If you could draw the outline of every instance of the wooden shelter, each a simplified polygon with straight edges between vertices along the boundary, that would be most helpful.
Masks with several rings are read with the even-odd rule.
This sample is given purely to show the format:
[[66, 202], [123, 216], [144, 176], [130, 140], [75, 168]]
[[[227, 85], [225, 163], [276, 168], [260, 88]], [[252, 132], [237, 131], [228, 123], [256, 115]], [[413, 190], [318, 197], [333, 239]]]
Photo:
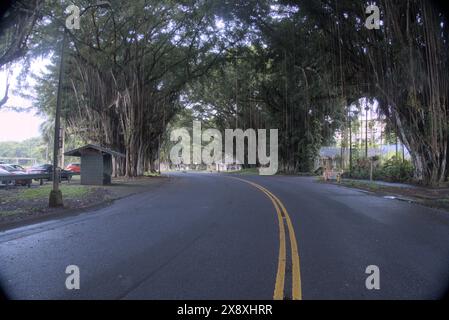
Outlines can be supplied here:
[[112, 174], [113, 170], [112, 163], [112, 157], [125, 157], [125, 154], [120, 153], [97, 145], [90, 144], [64, 153], [65, 156], [77, 157], [81, 157], [81, 185], [107, 185], [112, 183]]

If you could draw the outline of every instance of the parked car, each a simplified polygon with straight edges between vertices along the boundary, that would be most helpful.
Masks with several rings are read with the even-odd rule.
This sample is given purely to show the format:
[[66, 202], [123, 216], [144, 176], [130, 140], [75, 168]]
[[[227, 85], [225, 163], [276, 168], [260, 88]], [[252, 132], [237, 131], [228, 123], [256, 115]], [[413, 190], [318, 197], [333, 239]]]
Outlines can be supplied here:
[[80, 173], [80, 164], [78, 163], [72, 163], [68, 165], [67, 166], [65, 170], [69, 171], [73, 173]]
[[17, 170], [18, 171], [26, 172], [26, 171], [22, 166], [14, 164], [8, 164], [8, 166], [10, 166]]
[[[53, 165], [49, 164], [43, 164], [41, 165], [37, 165], [33, 166], [27, 170], [28, 175], [29, 174], [50, 174], [49, 178], [44, 180], [52, 181], [53, 167]], [[70, 181], [71, 179], [71, 172], [65, 170], [61, 170], [61, 180], [65, 180]]]
[[[19, 175], [25, 175], [26, 173], [25, 171], [16, 169], [16, 168], [10, 165], [4, 164], [0, 164], [0, 168], [6, 171], [10, 174], [14, 176]], [[15, 185], [19, 185], [26, 186], [26, 185], [30, 186], [33, 180], [24, 178], [25, 179], [13, 180], [15, 183]]]
[[[0, 176], [8, 176], [12, 174], [8, 172], [8, 171], [1, 168], [0, 169]], [[8, 183], [9, 185], [10, 181], [6, 180], [3, 180], [1, 181], [0, 182], [2, 184], [6, 184]]]
[[3, 169], [0, 167], [0, 174], [1, 176], [5, 175], [9, 175], [9, 172], [7, 170]]

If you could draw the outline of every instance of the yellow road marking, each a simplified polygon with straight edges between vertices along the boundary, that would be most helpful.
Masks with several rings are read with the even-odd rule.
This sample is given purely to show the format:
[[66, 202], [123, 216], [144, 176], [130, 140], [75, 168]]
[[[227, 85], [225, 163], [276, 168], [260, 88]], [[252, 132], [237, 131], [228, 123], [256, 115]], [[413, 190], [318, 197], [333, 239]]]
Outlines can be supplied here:
[[277, 201], [283, 211], [286, 218], [288, 228], [291, 247], [292, 269], [292, 295], [293, 300], [302, 300], [301, 278], [300, 275], [300, 262], [297, 242], [295, 233], [293, 225], [287, 210], [281, 201], [273, 194], [267, 190]]
[[281, 211], [275, 199], [267, 192], [259, 188], [257, 185], [250, 183], [251, 184], [267, 195], [267, 196], [272, 202], [276, 210], [278, 219], [279, 233], [280, 245], [279, 250], [278, 267], [275, 286], [274, 296], [274, 300], [283, 300], [284, 296], [285, 279], [286, 259], [286, 249], [285, 228]]
[[285, 207], [278, 197], [262, 186], [256, 183], [241, 178], [231, 177], [233, 178], [249, 184], [263, 192], [272, 202], [276, 210], [278, 219], [280, 238], [280, 242], [278, 266], [274, 295], [274, 300], [282, 300], [284, 297], [285, 269], [286, 265], [286, 253], [285, 230], [283, 219], [285, 217], [289, 234], [290, 245], [291, 249], [292, 269], [292, 300], [302, 300], [302, 290], [300, 272], [300, 262], [296, 237], [290, 217]]

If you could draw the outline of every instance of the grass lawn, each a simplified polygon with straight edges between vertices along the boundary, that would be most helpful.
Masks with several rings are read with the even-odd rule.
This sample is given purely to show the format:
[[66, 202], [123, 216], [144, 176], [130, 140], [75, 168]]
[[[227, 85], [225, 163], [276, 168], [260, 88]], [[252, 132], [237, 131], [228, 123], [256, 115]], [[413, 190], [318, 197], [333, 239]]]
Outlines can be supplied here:
[[146, 177], [159, 177], [162, 175], [157, 172], [145, 172], [144, 175]]
[[348, 181], [343, 181], [339, 184], [352, 188], [363, 189], [369, 191], [376, 192], [384, 190], [388, 190], [388, 188], [387, 188], [375, 183], [368, 182]]
[[[42, 186], [34, 186], [30, 188], [16, 187], [18, 188], [4, 189], [0, 189], [0, 218], [24, 215], [30, 215], [49, 211], [48, 204], [50, 191], [52, 190], [52, 183], [48, 183]], [[63, 195], [64, 203], [68, 208], [72, 208], [84, 205], [86, 202], [88, 203], [103, 199], [103, 194], [99, 194], [98, 190], [92, 187], [77, 185], [79, 184], [60, 184], [60, 189]]]
[[[48, 199], [51, 189], [52, 191], [52, 185], [51, 184], [43, 186], [37, 188], [33, 188], [17, 190], [16, 200], [35, 200], [44, 198]], [[77, 185], [69, 185], [63, 184], [65, 185], [60, 185], [60, 189], [64, 197], [71, 198], [79, 198], [85, 196], [89, 193], [91, 188], [85, 186]]]
[[223, 173], [226, 173], [231, 174], [248, 175], [258, 175], [259, 173], [259, 172], [258, 168], [245, 168], [245, 169], [234, 171], [227, 171]]
[[159, 177], [155, 175], [152, 177], [142, 177], [134, 179], [120, 178], [122, 179], [114, 179], [113, 184], [109, 186], [88, 186], [80, 185], [80, 176], [74, 176], [71, 183], [64, 182], [59, 185], [63, 196], [64, 208], [48, 208], [49, 196], [52, 189], [52, 182], [48, 182], [41, 186], [35, 184], [30, 188], [22, 187], [0, 188], [0, 226], [14, 222], [21, 221], [48, 214], [58, 214], [73, 210], [81, 210], [90, 207], [109, 203], [114, 200], [129, 196], [133, 194], [148, 191], [164, 182], [168, 181], [164, 176]]

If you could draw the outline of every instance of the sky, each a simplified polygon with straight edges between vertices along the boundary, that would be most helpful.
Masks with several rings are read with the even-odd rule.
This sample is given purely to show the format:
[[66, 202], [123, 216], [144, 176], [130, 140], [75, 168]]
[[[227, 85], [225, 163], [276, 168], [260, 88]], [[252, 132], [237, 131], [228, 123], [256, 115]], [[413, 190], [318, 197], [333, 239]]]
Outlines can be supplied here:
[[[0, 142], [11, 141], [17, 141], [19, 142], [30, 138], [40, 136], [39, 126], [45, 119], [36, 115], [36, 110], [32, 109], [28, 112], [17, 112], [7, 108], [9, 106], [28, 107], [32, 107], [32, 101], [19, 96], [14, 92], [17, 88], [17, 78], [21, 70], [21, 66], [17, 63], [12, 65], [9, 69], [0, 70], [0, 99], [3, 98], [6, 87], [8, 72], [11, 72], [9, 79], [10, 85], [9, 98], [6, 104], [0, 108]], [[36, 59], [31, 66], [31, 71], [36, 74], [41, 73], [45, 71], [45, 66], [49, 63], [49, 59]], [[29, 84], [33, 85], [33, 80], [28, 78], [27, 80]]]

